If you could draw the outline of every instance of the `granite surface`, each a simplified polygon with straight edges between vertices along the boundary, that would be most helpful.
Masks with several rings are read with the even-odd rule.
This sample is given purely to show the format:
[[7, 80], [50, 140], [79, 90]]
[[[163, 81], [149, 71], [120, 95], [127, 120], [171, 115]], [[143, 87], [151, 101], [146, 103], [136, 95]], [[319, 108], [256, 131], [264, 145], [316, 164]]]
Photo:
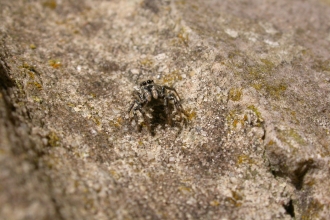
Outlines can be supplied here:
[[[294, 0], [290, 1], [200, 0], [193, 1], [147, 0], [113, 1], [0, 0], [0, 219], [227, 219], [329, 219], [330, 215], [330, 22], [330, 0]], [[140, 119], [142, 130], [138, 131], [136, 124], [129, 121], [128, 109], [140, 82], [152, 78], [157, 84], [174, 87], [178, 91], [189, 120], [187, 125], [159, 123], [152, 135]]]

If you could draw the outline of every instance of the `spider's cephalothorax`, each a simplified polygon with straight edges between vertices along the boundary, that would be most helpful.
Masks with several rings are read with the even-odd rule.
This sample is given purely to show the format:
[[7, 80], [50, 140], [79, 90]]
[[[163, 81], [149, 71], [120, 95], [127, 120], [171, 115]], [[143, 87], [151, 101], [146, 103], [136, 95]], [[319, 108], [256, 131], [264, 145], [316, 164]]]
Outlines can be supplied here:
[[[129, 109], [129, 113], [131, 121], [134, 119], [136, 124], [138, 128], [142, 127], [139, 124], [138, 111], [142, 115], [144, 122], [150, 132], [153, 133], [153, 129], [158, 123], [163, 125], [168, 124], [172, 127], [174, 118], [177, 114], [179, 117], [179, 121], [182, 121], [182, 116], [184, 116], [186, 121], [187, 114], [184, 110], [180, 102], [181, 100], [177, 92], [174, 88], [164, 85], [162, 86], [155, 84], [153, 80], [143, 81], [140, 85], [140, 90], [133, 93], [134, 99]], [[176, 110], [173, 115], [174, 108]], [[147, 116], [152, 114], [152, 117]]]

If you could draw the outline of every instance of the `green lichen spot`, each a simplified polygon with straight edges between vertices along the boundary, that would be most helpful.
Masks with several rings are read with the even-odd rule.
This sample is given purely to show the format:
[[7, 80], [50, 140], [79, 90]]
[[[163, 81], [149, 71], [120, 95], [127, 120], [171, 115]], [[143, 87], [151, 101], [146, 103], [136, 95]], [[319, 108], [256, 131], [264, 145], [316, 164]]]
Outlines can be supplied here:
[[254, 105], [251, 105], [247, 107], [249, 109], [254, 112], [258, 119], [260, 118], [261, 120], [261, 114], [258, 110]]
[[228, 99], [234, 101], [239, 101], [242, 97], [243, 93], [241, 88], [231, 88], [229, 91], [228, 95]]
[[275, 64], [269, 60], [267, 59], [260, 59], [261, 62], [264, 63], [264, 64], [263, 68], [268, 70], [272, 70], [275, 66]]
[[47, 137], [48, 141], [48, 145], [52, 147], [55, 147], [59, 145], [59, 140], [60, 140], [56, 133], [52, 131], [52, 132], [49, 133]]
[[287, 130], [280, 130], [278, 136], [281, 141], [287, 144], [292, 148], [295, 149], [294, 144], [301, 146], [305, 146], [307, 145], [306, 141], [293, 129], [291, 128]]
[[283, 83], [279, 83], [281, 84], [275, 85], [266, 84], [265, 87], [266, 92], [271, 96], [277, 98], [281, 97], [286, 90], [287, 89], [287, 85]]

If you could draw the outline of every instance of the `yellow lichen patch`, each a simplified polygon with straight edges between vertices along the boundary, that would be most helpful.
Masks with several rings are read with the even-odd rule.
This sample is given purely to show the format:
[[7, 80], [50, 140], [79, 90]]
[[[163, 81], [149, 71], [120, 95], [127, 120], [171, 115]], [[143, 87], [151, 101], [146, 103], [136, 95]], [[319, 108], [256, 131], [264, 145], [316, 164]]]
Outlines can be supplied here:
[[287, 85], [283, 83], [279, 83], [281, 84], [275, 85], [266, 84], [265, 87], [266, 92], [273, 97], [278, 98], [280, 98], [286, 90], [287, 89]]
[[120, 179], [120, 175], [114, 170], [111, 170], [109, 171], [113, 178], [114, 177], [116, 180]]
[[56, 133], [52, 131], [48, 134], [47, 138], [48, 140], [48, 145], [52, 147], [55, 147], [59, 145], [59, 140], [60, 140]]
[[42, 99], [40, 97], [34, 96], [32, 97], [35, 102], [41, 103], [42, 101]]
[[29, 48], [33, 50], [36, 49], [36, 45], [34, 44], [30, 44], [29, 47], [31, 47]]
[[234, 119], [232, 124], [235, 129], [240, 122], [240, 120], [238, 119]]
[[190, 121], [191, 120], [195, 119], [197, 115], [196, 111], [195, 111], [191, 109], [187, 109], [188, 120]]
[[241, 206], [243, 204], [241, 202], [237, 202], [234, 198], [230, 197], [226, 197], [225, 200], [225, 202], [228, 202], [233, 205], [237, 207]]
[[276, 143], [272, 140], [270, 140], [267, 144], [267, 146], [271, 146], [275, 144]]
[[39, 89], [37, 90], [42, 90], [43, 88], [41, 84], [37, 82], [28, 82], [28, 85], [30, 85], [34, 88]]
[[243, 94], [242, 89], [240, 88], [231, 88], [228, 93], [228, 99], [234, 101], [238, 101], [242, 98]]
[[244, 123], [244, 122], [248, 121], [248, 117], [245, 113], [242, 120], [243, 125]]
[[266, 68], [268, 70], [272, 70], [275, 66], [275, 64], [269, 60], [267, 59], [260, 59], [261, 62], [264, 63], [264, 68]]
[[48, 62], [50, 66], [51, 66], [56, 69], [61, 67], [62, 65], [60, 61], [58, 60], [49, 60]]
[[95, 124], [99, 126], [100, 124], [101, 126], [100, 118], [98, 116], [94, 116], [90, 118], [94, 121]]
[[42, 90], [43, 88], [41, 84], [37, 82], [34, 82], [34, 86], [39, 90]]
[[92, 98], [96, 98], [98, 96], [94, 93], [90, 93], [90, 95]]
[[22, 68], [32, 72], [32, 73], [36, 73], [37, 72], [34, 66], [27, 64], [29, 63], [24, 62], [22, 66], [20, 67]]
[[256, 89], [258, 91], [262, 89], [262, 84], [260, 83], [256, 83], [252, 84], [252, 87]]
[[243, 198], [243, 196], [239, 193], [236, 191], [232, 191], [232, 197], [236, 200], [242, 200]]
[[261, 114], [258, 110], [254, 105], [251, 105], [247, 107], [249, 109], [254, 112], [258, 119], [262, 119]]
[[240, 155], [237, 160], [237, 164], [239, 165], [245, 163], [249, 164], [253, 164], [254, 163], [253, 159], [252, 159], [247, 155]]
[[183, 186], [181, 186], [177, 189], [180, 189], [178, 190], [184, 194], [191, 193], [192, 191], [193, 190], [189, 187]]
[[143, 66], [148, 67], [152, 67], [153, 63], [153, 61], [151, 59], [145, 58], [141, 60], [140, 59], [140, 64]]
[[29, 71], [28, 73], [31, 79], [34, 79], [35, 78], [35, 74], [33, 72]]
[[240, 113], [236, 110], [233, 110], [229, 111], [226, 117], [226, 119], [228, 123], [229, 124], [230, 124], [234, 121], [238, 119], [238, 114]]
[[188, 45], [189, 41], [189, 35], [186, 31], [185, 28], [181, 28], [178, 34], [178, 37], [180, 41], [186, 45]]
[[50, 8], [51, 9], [55, 9], [57, 6], [56, 0], [47, 0], [43, 2], [43, 6], [46, 7]]
[[123, 118], [121, 117], [117, 117], [119, 118], [116, 118], [112, 120], [110, 120], [109, 125], [113, 127], [120, 128], [121, 127], [123, 122]]
[[253, 87], [260, 88], [264, 86], [264, 83], [258, 82], [256, 82], [261, 80], [263, 82], [266, 75], [266, 74], [270, 74], [274, 69], [276, 67], [274, 63], [267, 59], [261, 59], [262, 64], [245, 66], [242, 68], [244, 68], [244, 72], [249, 73], [244, 75], [245, 76], [250, 80]]
[[181, 5], [186, 5], [186, 1], [185, 0], [181, 0], [179, 1], [175, 1], [176, 4]]
[[215, 200], [211, 201], [210, 200], [210, 205], [215, 207], [220, 205], [219, 201]]
[[172, 83], [179, 80], [182, 80], [182, 77], [176, 69], [175, 71], [173, 71], [167, 75], [165, 75], [162, 79], [163, 82], [161, 83]]

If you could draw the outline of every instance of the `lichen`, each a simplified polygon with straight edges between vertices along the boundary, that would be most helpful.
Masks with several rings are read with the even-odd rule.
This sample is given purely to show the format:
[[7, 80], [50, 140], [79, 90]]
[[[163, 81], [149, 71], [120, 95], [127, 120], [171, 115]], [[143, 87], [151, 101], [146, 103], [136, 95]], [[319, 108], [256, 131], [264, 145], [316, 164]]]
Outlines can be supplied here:
[[59, 145], [59, 141], [60, 139], [57, 134], [53, 131], [51, 131], [47, 136], [48, 141], [48, 145], [52, 147], [55, 147]]
[[118, 117], [114, 119], [109, 121], [109, 125], [112, 127], [119, 128], [121, 127], [123, 122], [123, 118], [122, 117]]
[[296, 132], [293, 128], [289, 128], [291, 129], [281, 130], [277, 129], [278, 131], [278, 137], [282, 142], [288, 144], [286, 145], [290, 146], [294, 153], [295, 152], [297, 151], [297, 147], [302, 146], [306, 146], [307, 144], [303, 137]]
[[183, 43], [183, 44], [187, 46], [189, 42], [189, 35], [186, 30], [185, 28], [181, 28], [178, 34], [179, 41]]
[[280, 83], [276, 85], [270, 84], [264, 84], [265, 91], [271, 96], [276, 98], [280, 98], [286, 90], [287, 89], [287, 85], [284, 83]]
[[228, 93], [228, 99], [233, 101], [237, 101], [241, 100], [241, 99], [243, 95], [242, 88], [231, 88]]
[[239, 165], [245, 163], [249, 164], [253, 164], [254, 162], [253, 158], [252, 160], [248, 155], [243, 155], [245, 154], [238, 156], [237, 163]]
[[55, 8], [56, 10], [57, 5], [56, 0], [47, 0], [43, 2], [43, 6], [54, 10]]
[[176, 81], [182, 80], [182, 77], [178, 70], [175, 70], [170, 73], [166, 75], [162, 78], [162, 83], [172, 83]]
[[312, 199], [309, 203], [305, 211], [304, 210], [301, 216], [301, 219], [304, 220], [308, 220], [319, 219], [319, 213], [324, 207], [324, 205], [317, 201], [318, 200]]
[[258, 119], [260, 119], [258, 118], [262, 119], [261, 114], [258, 110], [254, 105], [251, 105], [246, 108], [249, 109], [254, 112]]
[[48, 61], [49, 65], [56, 69], [60, 68], [62, 65], [60, 61], [55, 59], [52, 59]]
[[196, 111], [193, 110], [188, 108], [187, 111], [188, 116], [188, 120], [190, 121], [196, 118], [197, 114]]
[[144, 67], [150, 67], [148, 68], [152, 67], [153, 63], [154, 63], [153, 60], [152, 60], [148, 58], [143, 58], [145, 59], [140, 60], [140, 64]]

